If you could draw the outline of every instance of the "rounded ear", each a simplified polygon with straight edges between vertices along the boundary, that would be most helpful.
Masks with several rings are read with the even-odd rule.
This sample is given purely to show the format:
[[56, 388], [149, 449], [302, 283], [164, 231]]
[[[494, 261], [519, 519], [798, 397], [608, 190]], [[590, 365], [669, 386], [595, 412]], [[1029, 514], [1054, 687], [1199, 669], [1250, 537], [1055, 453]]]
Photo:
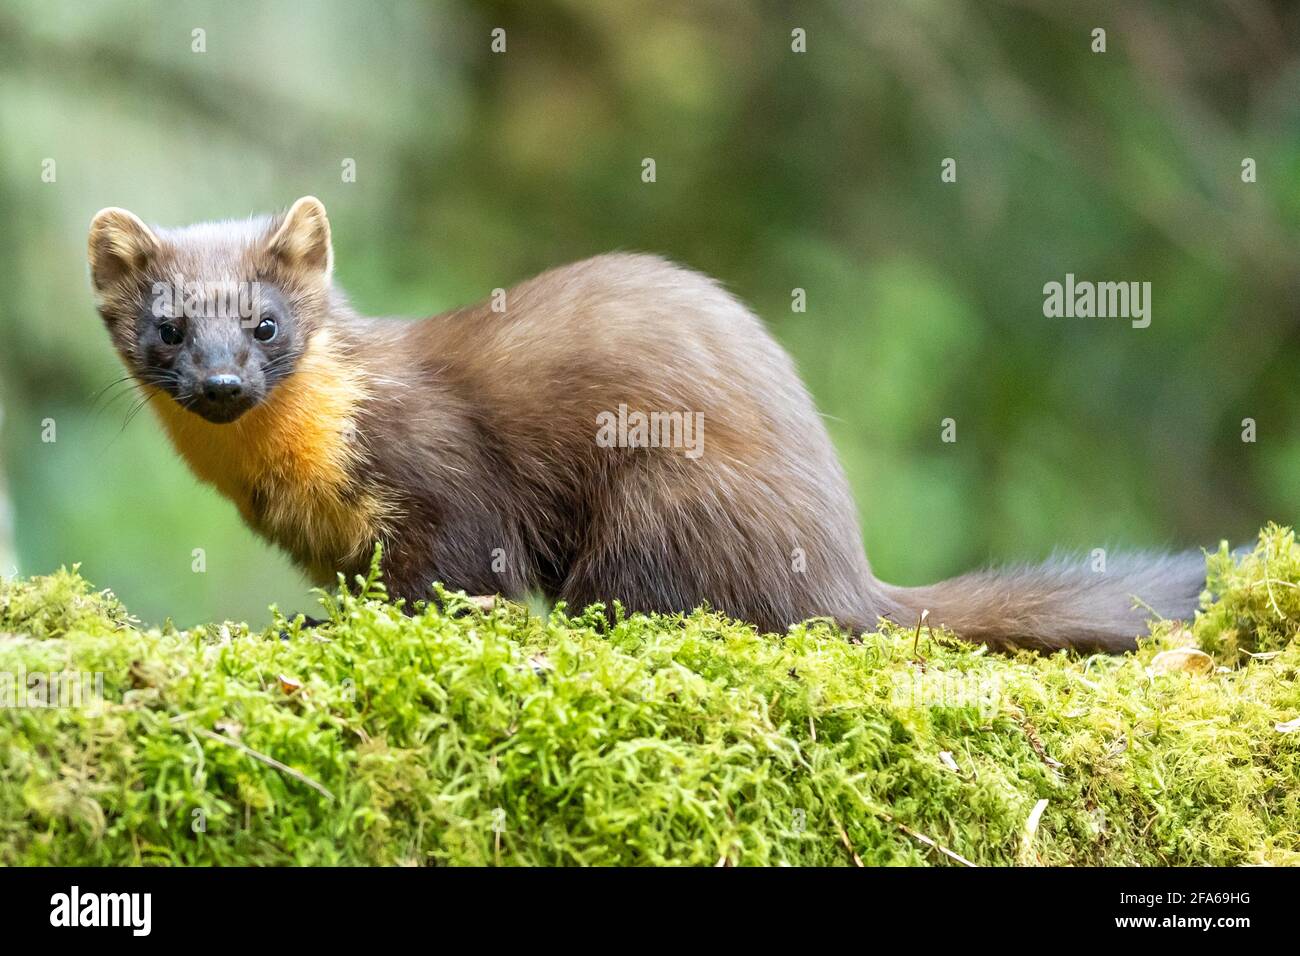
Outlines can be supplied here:
[[297, 200], [285, 215], [283, 220], [269, 241], [267, 248], [283, 265], [298, 272], [318, 274], [327, 279], [332, 271], [332, 252], [330, 228], [325, 208], [320, 200], [311, 195]]
[[94, 289], [101, 291], [140, 274], [159, 249], [158, 238], [139, 218], [125, 209], [110, 207], [99, 211], [92, 220], [89, 232], [88, 255]]

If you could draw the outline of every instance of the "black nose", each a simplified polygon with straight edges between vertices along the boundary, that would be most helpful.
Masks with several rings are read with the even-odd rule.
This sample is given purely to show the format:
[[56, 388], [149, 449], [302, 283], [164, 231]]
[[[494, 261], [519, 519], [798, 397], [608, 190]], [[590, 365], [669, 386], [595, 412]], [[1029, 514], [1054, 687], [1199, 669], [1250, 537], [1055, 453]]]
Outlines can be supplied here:
[[232, 374], [211, 375], [203, 381], [203, 395], [209, 402], [228, 402], [237, 398], [242, 394], [243, 384], [239, 376]]

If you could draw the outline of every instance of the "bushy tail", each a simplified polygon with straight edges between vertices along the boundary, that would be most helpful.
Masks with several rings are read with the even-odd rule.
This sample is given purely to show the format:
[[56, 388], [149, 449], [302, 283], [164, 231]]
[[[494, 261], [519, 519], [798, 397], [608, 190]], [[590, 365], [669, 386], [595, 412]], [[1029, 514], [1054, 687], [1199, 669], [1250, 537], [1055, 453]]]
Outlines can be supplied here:
[[929, 624], [943, 624], [967, 641], [982, 642], [998, 649], [1023, 648], [1050, 651], [1066, 648], [1114, 653], [1135, 648], [1137, 637], [1146, 633], [1146, 623], [1155, 618], [1192, 619], [1205, 583], [1205, 559], [1199, 551], [1170, 555], [1148, 554], [1108, 555], [1104, 571], [1094, 570], [1089, 561], [1055, 558], [1041, 565], [979, 571], [925, 587], [907, 588], [881, 585], [890, 618], [904, 625], [916, 621], [922, 610], [929, 610]]

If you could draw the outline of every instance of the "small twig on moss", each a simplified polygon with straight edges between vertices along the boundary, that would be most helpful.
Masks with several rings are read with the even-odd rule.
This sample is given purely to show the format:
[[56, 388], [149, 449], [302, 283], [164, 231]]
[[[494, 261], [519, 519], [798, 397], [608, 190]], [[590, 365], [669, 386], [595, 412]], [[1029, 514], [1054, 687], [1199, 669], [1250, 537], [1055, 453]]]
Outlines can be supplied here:
[[929, 609], [923, 609], [919, 614], [914, 634], [913, 657], [916, 658], [918, 654], [920, 632], [923, 625], [925, 625], [929, 631], [928, 623]]
[[1065, 765], [1051, 757], [1032, 723], [1022, 711], [1017, 709], [1013, 711], [1015, 720], [1028, 740], [1032, 748], [1041, 761], [1049, 767], [1055, 775]]
[[927, 845], [967, 867], [976, 868], [978, 865], [952, 850], [940, 844], [926, 835], [912, 829], [898, 821], [893, 821], [898, 828], [908, 835]]
[[838, 819], [832, 814], [831, 818], [839, 834], [841, 841], [849, 852], [855, 865], [864, 869], [865, 865], [854, 849], [846, 831], [840, 823]]
[[[977, 869], [978, 865], [956, 852], [942, 845], [932, 838], [911, 828], [894, 818], [892, 814], [882, 808], [871, 806], [870, 810], [882, 819], [895, 826], [907, 835], [932, 848], [967, 867]], [[848, 838], [836, 819], [832, 818], [840, 832], [842, 840], [848, 845]]]
[[227, 745], [284, 773], [308, 785], [332, 801], [336, 798], [333, 793], [315, 780], [269, 756], [254, 750], [243, 744], [223, 735], [201, 728], [193, 728], [195, 732], [205, 737]]
[[1031, 858], [1032, 844], [1043, 813], [1049, 803], [1048, 799], [1044, 798], [1037, 801], [1030, 814], [1025, 824], [1020, 855], [1021, 862], [1028, 862]]

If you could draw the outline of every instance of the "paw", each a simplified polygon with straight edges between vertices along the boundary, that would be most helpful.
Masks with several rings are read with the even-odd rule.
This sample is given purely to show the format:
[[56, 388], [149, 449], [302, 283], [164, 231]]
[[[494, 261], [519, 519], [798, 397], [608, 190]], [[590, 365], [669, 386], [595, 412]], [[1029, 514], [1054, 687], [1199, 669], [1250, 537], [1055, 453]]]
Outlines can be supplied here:
[[[306, 631], [317, 628], [329, 623], [327, 619], [316, 618], [302, 614], [304, 620], [301, 631]], [[288, 628], [281, 628], [278, 633], [281, 640], [286, 641], [290, 639], [291, 635]], [[296, 616], [289, 619], [290, 623], [294, 620]]]

